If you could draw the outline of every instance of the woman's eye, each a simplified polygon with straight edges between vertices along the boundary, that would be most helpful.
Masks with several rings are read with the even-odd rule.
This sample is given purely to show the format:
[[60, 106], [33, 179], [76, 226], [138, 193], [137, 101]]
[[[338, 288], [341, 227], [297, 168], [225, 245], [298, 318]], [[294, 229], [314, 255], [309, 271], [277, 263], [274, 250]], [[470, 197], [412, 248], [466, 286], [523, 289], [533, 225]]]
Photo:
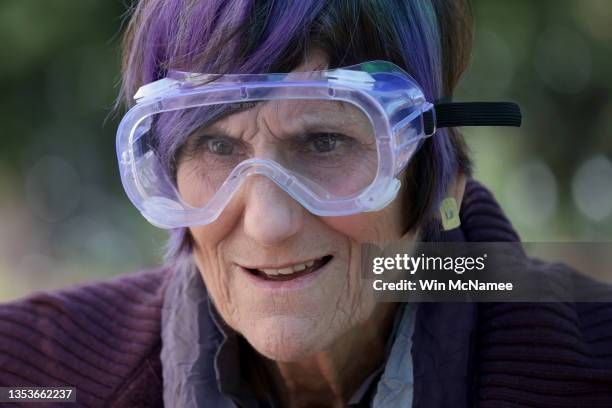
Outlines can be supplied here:
[[310, 135], [309, 142], [314, 150], [319, 153], [326, 153], [335, 150], [337, 146], [340, 142], [340, 136], [334, 133], [321, 133], [319, 134]]
[[214, 154], [219, 155], [223, 155], [225, 156], [233, 154], [235, 148], [234, 144], [226, 140], [220, 139], [210, 139], [207, 144], [209, 151]]

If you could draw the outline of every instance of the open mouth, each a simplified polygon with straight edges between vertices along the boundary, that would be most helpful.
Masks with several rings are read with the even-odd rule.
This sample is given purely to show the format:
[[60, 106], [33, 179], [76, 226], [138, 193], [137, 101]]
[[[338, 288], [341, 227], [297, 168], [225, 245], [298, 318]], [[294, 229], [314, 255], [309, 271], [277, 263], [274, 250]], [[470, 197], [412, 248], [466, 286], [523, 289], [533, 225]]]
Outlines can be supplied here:
[[293, 265], [279, 269], [260, 269], [244, 268], [250, 273], [262, 279], [273, 281], [286, 281], [298, 278], [312, 273], [323, 267], [330, 262], [333, 257], [332, 255], [328, 255], [321, 258], [303, 263]]

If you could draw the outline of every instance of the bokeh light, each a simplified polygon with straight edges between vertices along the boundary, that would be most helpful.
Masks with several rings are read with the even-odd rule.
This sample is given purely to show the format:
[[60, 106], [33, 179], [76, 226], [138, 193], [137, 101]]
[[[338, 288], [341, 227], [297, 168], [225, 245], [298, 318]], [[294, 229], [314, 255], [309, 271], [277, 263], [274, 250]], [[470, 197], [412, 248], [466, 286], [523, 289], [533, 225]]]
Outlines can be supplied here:
[[45, 156], [32, 165], [25, 179], [25, 196], [28, 207], [32, 213], [46, 221], [59, 221], [69, 216], [78, 206], [80, 199], [80, 180], [75, 168], [67, 161], [57, 157]]
[[580, 166], [572, 180], [572, 190], [574, 202], [582, 214], [590, 220], [599, 222], [612, 215], [612, 163], [607, 157], [599, 155], [589, 159]]
[[561, 93], [576, 93], [582, 91], [590, 80], [592, 59], [588, 46], [581, 36], [578, 31], [563, 27], [553, 27], [547, 29], [538, 36], [533, 58], [534, 63], [541, 80], [552, 89]]
[[506, 180], [504, 199], [511, 219], [517, 223], [530, 226], [531, 228], [541, 226], [549, 222], [554, 215], [558, 204], [558, 191], [556, 178], [549, 167], [543, 162], [539, 160], [535, 160], [522, 164], [520, 164], [510, 171]]

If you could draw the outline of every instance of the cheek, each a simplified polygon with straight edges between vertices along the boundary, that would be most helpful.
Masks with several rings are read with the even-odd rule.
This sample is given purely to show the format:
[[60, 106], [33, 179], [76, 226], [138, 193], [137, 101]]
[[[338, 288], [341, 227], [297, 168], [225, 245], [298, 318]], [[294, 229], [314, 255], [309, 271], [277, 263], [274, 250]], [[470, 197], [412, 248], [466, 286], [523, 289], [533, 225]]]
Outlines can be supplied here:
[[235, 304], [234, 297], [231, 289], [233, 284], [233, 276], [230, 272], [230, 268], [223, 256], [224, 243], [223, 238], [225, 235], [222, 230], [224, 225], [215, 223], [209, 226], [192, 228], [190, 230], [193, 241], [193, 255], [197, 266], [202, 277], [208, 292], [219, 312], [226, 322], [230, 324], [237, 319], [237, 308]]
[[382, 244], [392, 241], [397, 240], [402, 237], [404, 226], [404, 219], [400, 205], [395, 203], [378, 212], [366, 213], [343, 217], [330, 217], [324, 220], [326, 223], [336, 230], [349, 237], [353, 240], [359, 243], [363, 243], [367, 242], [375, 244]]
[[[225, 269], [223, 265], [223, 261], [216, 255], [215, 251], [208, 250], [205, 248], [196, 247], [194, 250], [194, 256], [199, 270], [203, 279], [208, 292], [217, 307], [222, 304], [226, 308], [232, 304], [230, 291], [228, 290], [231, 284], [229, 274], [224, 273]], [[228, 314], [231, 315], [231, 309], [222, 313], [224, 315]]]

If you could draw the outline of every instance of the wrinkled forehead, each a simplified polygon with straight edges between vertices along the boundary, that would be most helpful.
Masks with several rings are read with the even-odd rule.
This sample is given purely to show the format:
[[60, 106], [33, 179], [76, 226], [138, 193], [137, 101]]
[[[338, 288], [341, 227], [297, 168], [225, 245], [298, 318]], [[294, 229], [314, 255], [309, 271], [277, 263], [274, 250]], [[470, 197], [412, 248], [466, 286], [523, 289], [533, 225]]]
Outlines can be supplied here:
[[367, 120], [367, 115], [358, 107], [348, 102], [333, 100], [316, 100], [284, 99], [280, 98], [273, 100], [227, 103], [223, 109], [224, 114], [210, 124], [220, 124], [245, 120], [252, 118], [263, 118], [279, 122], [294, 121], [349, 123], [362, 120]]
[[358, 107], [350, 103], [336, 100], [284, 100], [253, 101], [227, 104], [222, 115], [213, 120], [202, 124], [195, 133], [209, 133], [249, 139], [257, 134], [283, 135], [289, 136], [305, 132], [328, 132], [352, 134], [372, 134], [372, 126], [368, 116]]

